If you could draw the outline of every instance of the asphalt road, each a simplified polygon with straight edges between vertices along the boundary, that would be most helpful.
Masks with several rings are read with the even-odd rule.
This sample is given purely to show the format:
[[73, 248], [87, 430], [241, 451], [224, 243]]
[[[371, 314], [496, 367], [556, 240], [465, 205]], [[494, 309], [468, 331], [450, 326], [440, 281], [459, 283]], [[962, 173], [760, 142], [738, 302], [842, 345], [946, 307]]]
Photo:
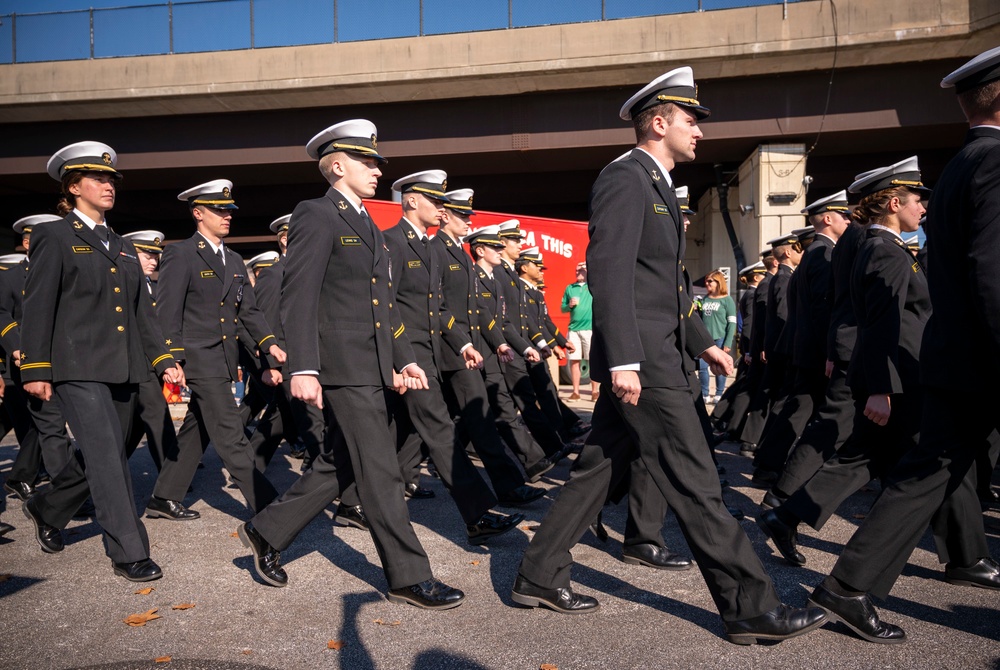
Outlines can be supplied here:
[[[220, 460], [210, 448], [186, 503], [203, 515], [197, 522], [146, 521], [154, 557], [165, 573], [148, 595], [134, 593], [142, 587], [113, 575], [95, 522], [73, 521], [66, 532], [67, 549], [53, 556], [41, 553], [18, 501], [10, 498], [3, 519], [18, 528], [0, 541], [0, 668], [350, 668], [450, 668], [533, 669], [548, 664], [560, 669], [594, 668], [1000, 668], [1000, 593], [946, 584], [929, 535], [924, 538], [882, 610], [883, 618], [903, 626], [911, 639], [904, 645], [881, 646], [863, 642], [834, 625], [777, 645], [746, 647], [730, 645], [699, 571], [660, 572], [619, 561], [624, 508], [621, 504], [604, 512], [612, 538], [605, 546], [588, 533], [575, 549], [574, 587], [601, 600], [601, 610], [581, 617], [515, 607], [508, 596], [522, 552], [569, 472], [566, 461], [542, 481], [551, 494], [524, 510], [529, 520], [487, 549], [468, 546], [461, 520], [440, 481], [424, 475], [423, 484], [437, 493], [437, 499], [409, 502], [410, 515], [438, 578], [467, 592], [464, 606], [438, 614], [387, 602], [384, 578], [369, 534], [332, 524], [333, 505], [315, 519], [282, 557], [290, 584], [281, 590], [254, 581], [250, 558], [233, 531], [249, 514], [236, 490], [226, 488]], [[877, 494], [877, 484], [851, 497], [821, 533], [804, 532], [800, 542], [809, 563], [802, 569], [788, 566], [776, 555], [752, 520], [763, 492], [749, 486], [749, 462], [726, 444], [718, 456], [733, 487], [726, 497], [749, 516], [742, 524], [786, 602], [799, 605], [833, 565], [835, 557]], [[144, 447], [132, 459], [134, 491], [141, 506], [150, 494], [156, 473]], [[267, 473], [281, 491], [293, 482], [298, 465], [283, 447]], [[1000, 513], [990, 508], [985, 518], [993, 556], [1000, 556]], [[670, 516], [663, 529], [669, 547], [687, 551], [675, 518]], [[0, 470], [8, 469], [17, 449], [10, 435], [0, 445]], [[159, 617], [138, 628], [125, 625], [124, 618], [156, 608]]]

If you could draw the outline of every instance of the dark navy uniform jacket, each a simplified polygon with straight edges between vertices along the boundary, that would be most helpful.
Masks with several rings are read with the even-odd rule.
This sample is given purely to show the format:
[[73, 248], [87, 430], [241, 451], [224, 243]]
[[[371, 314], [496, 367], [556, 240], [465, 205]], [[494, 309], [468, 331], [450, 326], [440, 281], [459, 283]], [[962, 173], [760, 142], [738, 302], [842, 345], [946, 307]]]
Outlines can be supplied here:
[[111, 384], [138, 383], [146, 379], [150, 364], [160, 375], [175, 363], [154, 316], [152, 303], [133, 243], [109, 230], [109, 249], [96, 234], [72, 212], [66, 218], [37, 227], [32, 231], [30, 268], [24, 287], [24, 317], [21, 325], [22, 381], [87, 381]]
[[285, 368], [290, 372], [317, 371], [320, 383], [327, 386], [391, 386], [393, 369], [398, 370], [416, 361], [398, 310], [394, 306], [393, 284], [398, 268], [392, 263], [382, 232], [362, 216], [340, 192], [331, 187], [323, 197], [299, 203], [292, 214], [282, 283], [281, 322], [289, 325], [285, 330], [288, 359]]
[[[475, 294], [475, 276], [471, 257], [464, 251], [463, 247], [445, 234], [437, 234], [427, 245], [437, 257], [443, 298], [451, 318], [456, 319], [449, 329], [447, 323], [443, 324], [444, 329], [453, 331], [468, 338], [476, 350], [485, 356], [487, 352], [483, 350], [479, 319], [479, 312]], [[455, 371], [465, 369], [465, 362], [462, 356], [450, 346], [441, 347], [441, 357], [438, 368], [442, 371]]]
[[435, 370], [440, 371], [443, 353], [450, 347], [452, 354], [456, 355], [464, 345], [470, 343], [470, 335], [459, 331], [456, 327], [456, 321], [443, 298], [441, 286], [441, 258], [428, 240], [426, 247], [410, 224], [404, 218], [396, 226], [385, 231], [385, 239], [393, 264], [393, 290], [398, 311], [406, 330], [418, 364], [429, 375]]
[[827, 340], [832, 306], [829, 300], [832, 271], [831, 260], [835, 242], [824, 235], [817, 235], [805, 253], [800, 264], [793, 277], [797, 277], [794, 308], [795, 316], [795, 329], [793, 335], [792, 361], [796, 366], [824, 371], [827, 351]]
[[689, 382], [682, 359], [683, 350], [695, 357], [714, 344], [701, 320], [687, 317], [692, 302], [684, 287], [683, 266], [685, 243], [681, 213], [675, 194], [653, 159], [642, 150], [636, 149], [626, 158], [612, 163], [603, 170], [593, 186], [590, 202], [591, 217], [589, 225], [590, 242], [587, 249], [588, 281], [593, 296], [594, 338], [591, 353], [591, 377], [605, 384], [612, 380], [609, 368], [640, 362], [639, 378], [643, 387], [688, 388]]
[[189, 378], [222, 378], [236, 379], [239, 362], [239, 336], [250, 339], [246, 346], [265, 351], [277, 341], [262, 313], [257, 307], [253, 288], [247, 276], [248, 271], [240, 255], [224, 245], [226, 260], [224, 265], [201, 234], [195, 233], [190, 239], [166, 246], [162, 255], [157, 290], [157, 317], [174, 356], [184, 362], [185, 375]]

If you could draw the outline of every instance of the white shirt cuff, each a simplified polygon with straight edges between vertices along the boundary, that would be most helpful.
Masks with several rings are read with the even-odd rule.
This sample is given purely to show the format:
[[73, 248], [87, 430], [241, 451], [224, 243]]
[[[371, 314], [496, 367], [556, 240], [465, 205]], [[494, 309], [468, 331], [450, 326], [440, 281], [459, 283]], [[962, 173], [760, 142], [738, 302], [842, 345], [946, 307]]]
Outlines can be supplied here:
[[473, 346], [471, 342], [466, 344], [460, 349], [460, 354], [462, 353], [469, 348]]
[[407, 368], [413, 365], [415, 365], [415, 362], [411, 362], [403, 366], [398, 372], [401, 373]]
[[303, 371], [298, 371], [290, 373], [291, 376], [306, 375], [318, 376], [319, 372], [318, 370], [301, 370]]
[[609, 367], [609, 371], [613, 372], [616, 371], [640, 371], [640, 363], [635, 363], [631, 364]]

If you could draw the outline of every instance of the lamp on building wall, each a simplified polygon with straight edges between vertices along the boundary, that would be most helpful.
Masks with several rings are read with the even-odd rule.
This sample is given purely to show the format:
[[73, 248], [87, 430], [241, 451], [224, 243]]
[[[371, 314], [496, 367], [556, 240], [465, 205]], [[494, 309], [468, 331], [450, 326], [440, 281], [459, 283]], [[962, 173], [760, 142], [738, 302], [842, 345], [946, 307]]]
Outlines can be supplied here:
[[796, 200], [799, 194], [791, 192], [778, 192], [776, 193], [769, 193], [767, 197], [768, 201], [772, 204], [789, 204]]
[[752, 202], [744, 205], [743, 204], [739, 205], [739, 209], [742, 215], [746, 215], [754, 211], [754, 206]]

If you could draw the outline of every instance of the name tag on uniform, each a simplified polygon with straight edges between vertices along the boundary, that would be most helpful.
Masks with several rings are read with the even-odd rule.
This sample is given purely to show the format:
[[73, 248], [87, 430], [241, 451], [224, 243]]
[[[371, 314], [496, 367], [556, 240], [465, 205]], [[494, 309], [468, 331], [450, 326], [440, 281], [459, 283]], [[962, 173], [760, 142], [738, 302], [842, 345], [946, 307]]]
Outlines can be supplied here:
[[422, 266], [422, 261], [418, 260], [414, 260], [416, 261], [408, 261], [407, 265], [408, 265], [409, 268], [418, 268]]
[[654, 209], [655, 213], [660, 214], [664, 214], [669, 215], [670, 213], [669, 209], [666, 205], [658, 204], [654, 204]]
[[72, 249], [74, 253], [79, 254], [88, 254], [93, 253], [92, 247], [88, 246], [73, 246]]
[[359, 237], [353, 236], [341, 236], [340, 240], [342, 246], [360, 246], [362, 243]]
[[528, 298], [529, 304], [536, 304], [536, 301], [532, 298]]
[[449, 270], [453, 271], [457, 271], [462, 269], [462, 266], [459, 264], [450, 264], [449, 266]]
[[483, 297], [488, 298], [492, 297], [492, 294], [489, 292], [482, 292], [479, 294]]
[[206, 271], [201, 271], [200, 274], [201, 278], [213, 278], [217, 276], [214, 270], [208, 270]]

